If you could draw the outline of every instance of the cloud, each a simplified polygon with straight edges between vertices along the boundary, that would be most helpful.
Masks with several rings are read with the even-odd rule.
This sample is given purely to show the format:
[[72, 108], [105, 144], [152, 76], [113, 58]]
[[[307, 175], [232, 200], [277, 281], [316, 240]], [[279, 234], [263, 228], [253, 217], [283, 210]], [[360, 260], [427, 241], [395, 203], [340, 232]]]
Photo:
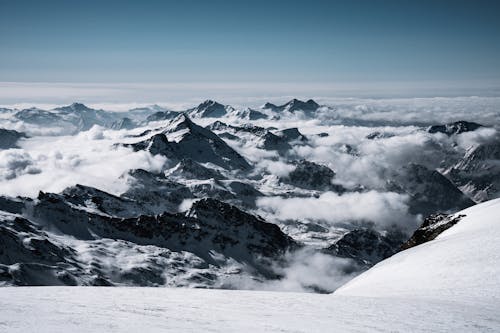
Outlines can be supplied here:
[[234, 262], [232, 267], [228, 267], [227, 270], [243, 270], [242, 274], [222, 276], [219, 283], [221, 287], [237, 289], [254, 290], [297, 292], [332, 292], [339, 287], [360, 273], [357, 266], [351, 259], [335, 257], [322, 253], [310, 248], [306, 248], [292, 252], [287, 253], [282, 262], [276, 262], [272, 265], [271, 269], [275, 275], [280, 276], [280, 279], [266, 280], [259, 280], [249, 274], [245, 273], [244, 268]]
[[4, 181], [8, 181], [23, 175], [33, 175], [41, 173], [40, 169], [34, 165], [34, 162], [29, 154], [17, 149], [11, 149], [4, 151], [0, 150], [0, 182]]
[[333, 225], [346, 222], [353, 222], [358, 221], [373, 222], [380, 227], [386, 227], [396, 224], [401, 225], [413, 220], [407, 213], [407, 196], [391, 192], [379, 192], [373, 190], [365, 192], [358, 192], [346, 193], [342, 195], [332, 192], [325, 192], [318, 197], [302, 198], [263, 197], [257, 200], [257, 206], [262, 211], [262, 215], [271, 215], [281, 220], [296, 220], [321, 221], [327, 225]]
[[46, 137], [36, 137], [27, 139], [21, 143], [22, 149], [0, 151], [0, 182], [1, 194], [15, 196], [19, 195], [35, 197], [40, 190], [50, 192], [59, 192], [69, 186], [80, 184], [91, 186], [116, 194], [124, 192], [128, 186], [126, 180], [120, 177], [131, 169], [140, 168], [160, 173], [167, 159], [160, 155], [153, 156], [149, 152], [143, 151], [134, 152], [132, 149], [113, 145], [119, 142], [124, 134], [116, 131], [110, 131], [97, 127], [91, 129], [74, 136]]

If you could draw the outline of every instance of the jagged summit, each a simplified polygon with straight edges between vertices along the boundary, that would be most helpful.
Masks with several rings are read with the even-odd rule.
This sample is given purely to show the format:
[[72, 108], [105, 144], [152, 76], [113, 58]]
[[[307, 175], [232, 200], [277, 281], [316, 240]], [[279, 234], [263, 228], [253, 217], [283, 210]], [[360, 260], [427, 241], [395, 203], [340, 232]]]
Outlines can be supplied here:
[[94, 110], [94, 109], [87, 107], [85, 104], [77, 102], [75, 102], [69, 105], [56, 108], [55, 109], [55, 110], [69, 112], [77, 112]]
[[213, 132], [194, 123], [186, 113], [182, 113], [170, 122], [161, 133], [157, 134], [146, 140], [130, 145], [136, 150], [148, 150], [154, 154], [161, 154], [174, 161], [180, 161], [185, 158], [191, 159], [199, 163], [209, 163], [227, 169], [237, 169], [246, 170], [251, 168], [248, 162]]
[[240, 119], [249, 120], [249, 121], [263, 119], [267, 119], [268, 117], [266, 114], [250, 108], [245, 108], [247, 109], [239, 110], [235, 110], [232, 113], [234, 116]]
[[235, 110], [229, 106], [225, 106], [215, 101], [211, 100], [206, 100], [194, 108], [187, 110], [187, 112], [191, 117], [196, 118], [205, 118], [207, 117], [216, 118], [224, 116], [230, 111]]

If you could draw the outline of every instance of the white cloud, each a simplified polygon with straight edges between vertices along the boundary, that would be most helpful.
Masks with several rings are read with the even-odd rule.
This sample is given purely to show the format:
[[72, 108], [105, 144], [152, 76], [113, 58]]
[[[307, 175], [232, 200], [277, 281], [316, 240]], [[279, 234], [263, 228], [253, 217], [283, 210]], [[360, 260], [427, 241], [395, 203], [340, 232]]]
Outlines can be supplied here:
[[15, 196], [19, 195], [35, 197], [40, 190], [50, 192], [61, 192], [64, 188], [77, 184], [82, 184], [95, 187], [115, 194], [119, 194], [127, 189], [126, 180], [119, 177], [129, 170], [139, 168], [160, 172], [167, 159], [160, 155], [153, 156], [149, 152], [143, 151], [135, 152], [129, 148], [112, 146], [115, 142], [120, 142], [123, 133], [112, 131], [106, 131], [98, 127], [94, 127], [88, 131], [74, 136], [46, 137], [37, 137], [25, 140], [21, 145], [23, 149], [0, 151], [0, 182], [1, 194]]
[[258, 199], [257, 204], [263, 215], [272, 215], [281, 220], [298, 220], [321, 221], [325, 224], [330, 225], [346, 222], [354, 222], [359, 221], [372, 222], [381, 227], [385, 227], [395, 224], [404, 224], [414, 220], [407, 214], [406, 196], [391, 192], [378, 192], [373, 190], [371, 191], [346, 193], [342, 195], [331, 192], [325, 192], [318, 197], [302, 198], [263, 197]]

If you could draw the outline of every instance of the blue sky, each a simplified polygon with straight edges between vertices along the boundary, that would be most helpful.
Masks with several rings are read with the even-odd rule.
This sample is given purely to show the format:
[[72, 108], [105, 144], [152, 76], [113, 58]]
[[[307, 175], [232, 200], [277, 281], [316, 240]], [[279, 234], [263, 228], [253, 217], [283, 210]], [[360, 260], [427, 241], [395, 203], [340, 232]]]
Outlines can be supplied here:
[[500, 1], [382, 1], [332, 1], [190, 1], [46, 1], [0, 0], [0, 81], [35, 82], [313, 82], [414, 82], [421, 81], [496, 82], [500, 80]]

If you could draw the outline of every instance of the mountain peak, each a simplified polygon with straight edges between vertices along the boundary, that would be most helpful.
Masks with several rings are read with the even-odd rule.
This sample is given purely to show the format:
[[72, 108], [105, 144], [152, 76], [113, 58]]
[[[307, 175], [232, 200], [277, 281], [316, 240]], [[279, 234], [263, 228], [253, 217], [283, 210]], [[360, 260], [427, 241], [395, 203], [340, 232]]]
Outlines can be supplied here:
[[84, 111], [93, 110], [85, 105], [85, 104], [77, 102], [75, 102], [69, 105], [56, 108], [56, 110], [65, 111]]
[[187, 111], [191, 117], [199, 118], [212, 117], [218, 118], [216, 117], [221, 117], [227, 114], [227, 109], [233, 109], [228, 106], [223, 105], [215, 101], [211, 100], [206, 100], [200, 104], [196, 107]]
[[313, 100], [311, 98], [305, 102], [296, 98], [295, 98], [282, 105], [278, 106], [269, 102], [264, 105], [262, 109], [270, 109], [274, 111], [288, 111], [292, 112], [297, 111], [309, 111], [307, 112], [315, 111], [321, 106]]

